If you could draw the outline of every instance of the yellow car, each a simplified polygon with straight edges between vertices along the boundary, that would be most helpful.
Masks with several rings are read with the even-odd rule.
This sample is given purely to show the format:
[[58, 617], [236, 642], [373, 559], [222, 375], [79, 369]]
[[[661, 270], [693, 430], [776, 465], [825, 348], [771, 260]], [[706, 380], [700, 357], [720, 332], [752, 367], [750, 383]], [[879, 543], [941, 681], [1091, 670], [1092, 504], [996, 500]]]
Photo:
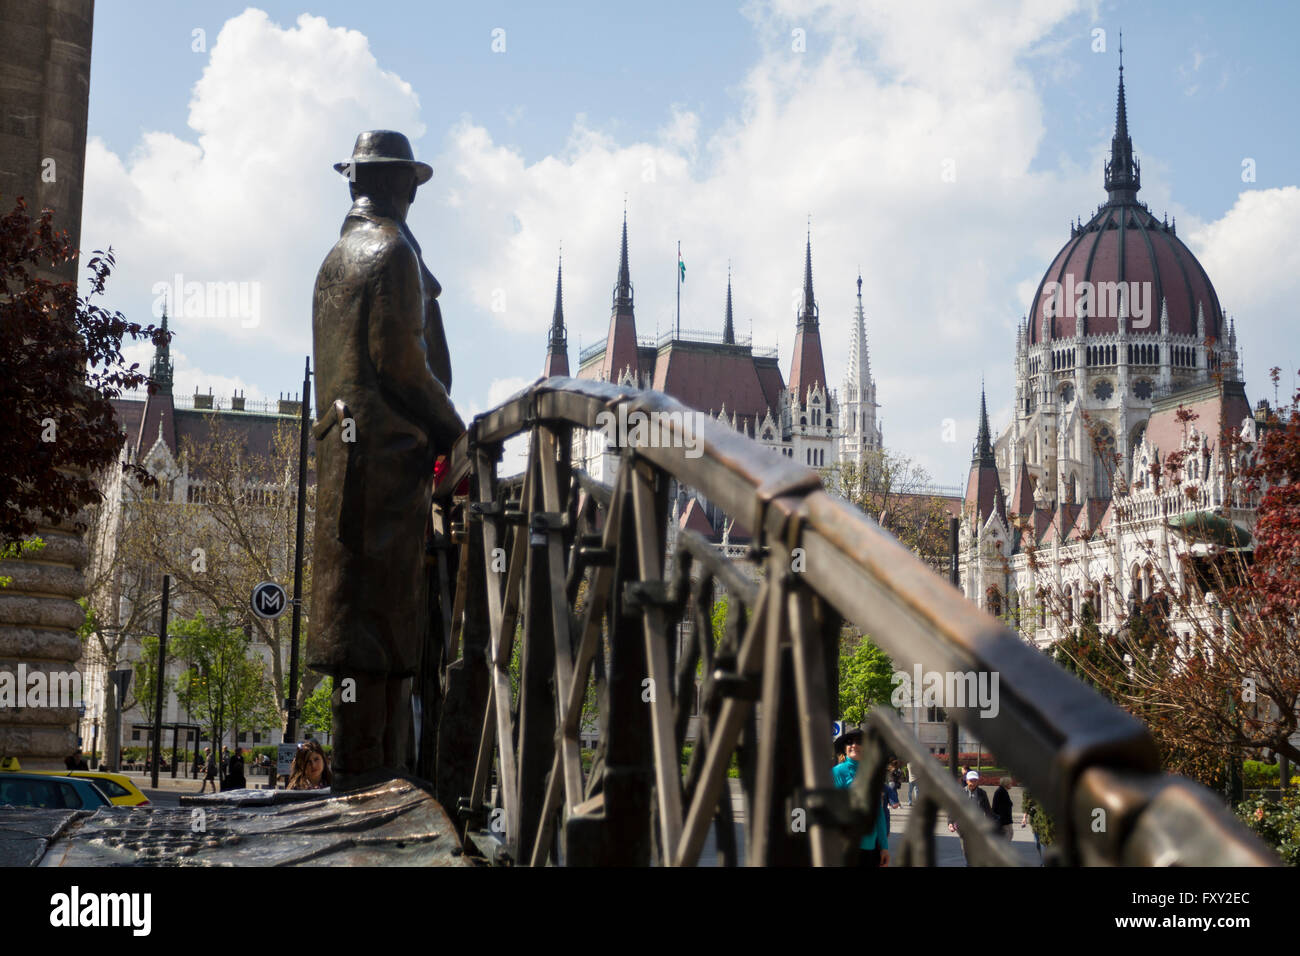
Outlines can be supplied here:
[[5, 766], [7, 771], [57, 776], [89, 778], [108, 797], [113, 805], [130, 807], [151, 805], [149, 800], [124, 774], [98, 771], [70, 771], [66, 770], [38, 771], [22, 771], [16, 758], [9, 758]]

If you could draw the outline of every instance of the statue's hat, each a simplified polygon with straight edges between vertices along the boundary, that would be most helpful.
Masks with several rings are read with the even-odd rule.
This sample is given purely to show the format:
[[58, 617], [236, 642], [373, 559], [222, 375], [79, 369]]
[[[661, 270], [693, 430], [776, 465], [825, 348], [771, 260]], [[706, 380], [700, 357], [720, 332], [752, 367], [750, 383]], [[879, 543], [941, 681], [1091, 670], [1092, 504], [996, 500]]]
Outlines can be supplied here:
[[352, 164], [403, 164], [415, 169], [417, 184], [424, 184], [432, 177], [433, 171], [428, 164], [414, 160], [412, 148], [406, 136], [398, 132], [389, 130], [372, 130], [359, 133], [355, 143], [353, 153], [349, 160], [334, 164], [333, 168], [344, 175]]

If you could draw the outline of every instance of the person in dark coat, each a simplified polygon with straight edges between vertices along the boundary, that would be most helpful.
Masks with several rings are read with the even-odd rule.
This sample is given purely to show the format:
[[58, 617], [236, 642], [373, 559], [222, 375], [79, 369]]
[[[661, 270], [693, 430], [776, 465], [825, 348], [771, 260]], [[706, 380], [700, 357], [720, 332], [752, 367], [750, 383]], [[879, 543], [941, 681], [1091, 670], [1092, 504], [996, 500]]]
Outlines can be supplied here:
[[1004, 777], [999, 780], [999, 785], [994, 792], [991, 811], [996, 820], [1001, 835], [1008, 840], [1013, 840], [1013, 802], [1009, 791], [1012, 781], [1010, 777]]
[[348, 176], [354, 204], [346, 216], [339, 239], [320, 267], [314, 290], [313, 327], [316, 380], [317, 499], [308, 666], [334, 678], [333, 711], [336, 732], [332, 756], [334, 787], [345, 790], [369, 771], [406, 769], [411, 677], [416, 673], [428, 620], [423, 536], [429, 513], [434, 461], [447, 452], [465, 428], [450, 400], [451, 366], [438, 303], [439, 285], [422, 261], [420, 249], [404, 221], [418, 187], [432, 177], [431, 167], [415, 161], [408, 140], [400, 133], [381, 130], [359, 134], [351, 159], [334, 167]]
[[245, 762], [241, 749], [237, 745], [234, 751], [229, 757], [226, 766], [226, 776], [223, 785], [223, 790], [245, 789], [247, 785], [245, 774]]
[[[979, 785], [979, 773], [969, 769], [965, 775], [966, 787], [965, 796], [972, 800], [978, 808], [986, 816], [992, 819], [992, 812], [988, 798]], [[969, 857], [966, 851], [966, 836], [960, 833], [960, 828], [954, 820], [950, 819], [948, 826], [950, 832], [957, 833], [961, 836], [962, 852], [969, 866]]]
[[79, 746], [74, 752], [65, 759], [65, 768], [71, 771], [88, 771], [89, 767]]

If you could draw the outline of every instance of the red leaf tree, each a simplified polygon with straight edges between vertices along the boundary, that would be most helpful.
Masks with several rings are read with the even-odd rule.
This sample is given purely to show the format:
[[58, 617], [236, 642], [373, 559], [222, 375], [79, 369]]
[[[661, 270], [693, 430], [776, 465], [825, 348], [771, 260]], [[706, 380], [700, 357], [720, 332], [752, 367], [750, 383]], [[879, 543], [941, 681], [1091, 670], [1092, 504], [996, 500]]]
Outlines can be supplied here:
[[[74, 520], [82, 508], [100, 499], [95, 476], [117, 459], [124, 437], [118, 428], [110, 401], [124, 390], [139, 388], [149, 380], [136, 363], [126, 367], [122, 349], [124, 337], [147, 338], [162, 345], [170, 336], [153, 325], [143, 326], [97, 304], [115, 262], [112, 252], [95, 252], [86, 266], [90, 274], [88, 296], [79, 299], [74, 283], [41, 278], [37, 269], [56, 267], [76, 257], [66, 232], [55, 232], [48, 208], [33, 222], [20, 196], [14, 209], [0, 219], [0, 408], [0, 450], [0, 547], [32, 535], [40, 522], [58, 524]], [[129, 467], [142, 480], [150, 480], [141, 468]]]

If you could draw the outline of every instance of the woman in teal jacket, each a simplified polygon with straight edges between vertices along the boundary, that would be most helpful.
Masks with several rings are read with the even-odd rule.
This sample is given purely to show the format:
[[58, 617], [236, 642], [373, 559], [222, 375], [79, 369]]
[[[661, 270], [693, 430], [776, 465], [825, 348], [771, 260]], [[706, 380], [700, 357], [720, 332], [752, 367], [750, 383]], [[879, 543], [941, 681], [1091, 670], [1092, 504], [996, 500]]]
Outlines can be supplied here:
[[[858, 865], [862, 867], [873, 867], [888, 866], [890, 861], [888, 839], [888, 825], [882, 796], [882, 806], [876, 816], [876, 824], [874, 832], [864, 835], [860, 843]], [[843, 749], [846, 759], [831, 769], [835, 788], [847, 788], [851, 786], [858, 772], [861, 753], [862, 731], [852, 730], [842, 735], [836, 742], [836, 751]]]

